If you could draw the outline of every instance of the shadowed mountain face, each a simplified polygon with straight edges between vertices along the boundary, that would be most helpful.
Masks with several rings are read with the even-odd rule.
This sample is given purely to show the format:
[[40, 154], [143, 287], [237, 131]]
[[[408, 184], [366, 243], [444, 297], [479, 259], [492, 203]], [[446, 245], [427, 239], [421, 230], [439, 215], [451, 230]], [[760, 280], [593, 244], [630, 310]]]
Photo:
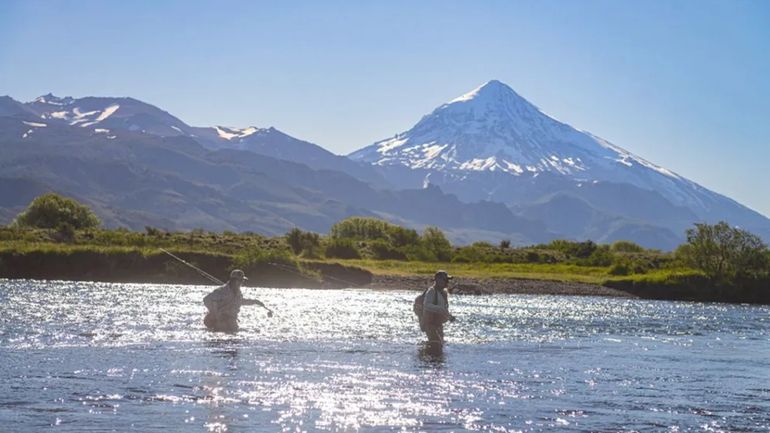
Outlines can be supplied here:
[[683, 231], [696, 222], [726, 220], [770, 239], [770, 220], [760, 214], [600, 138], [560, 122], [543, 113], [503, 83], [492, 81], [439, 107], [421, 119], [412, 129], [388, 139], [382, 140], [349, 155], [352, 160], [368, 163], [379, 169], [382, 175], [398, 187], [415, 187], [433, 183], [465, 200], [482, 198], [507, 204], [519, 215], [544, 221], [551, 231], [579, 239], [612, 240], [620, 236], [651, 247], [668, 248], [683, 240]]
[[193, 128], [193, 137], [205, 145], [213, 149], [233, 149], [244, 150], [279, 159], [301, 163], [315, 169], [333, 170], [343, 172], [362, 180], [377, 188], [384, 188], [388, 186], [387, 181], [377, 171], [365, 164], [357, 163], [343, 156], [335, 155], [319, 146], [290, 136], [272, 127], [266, 128], [249, 127], [240, 129], [218, 126], [209, 128]]
[[337, 220], [354, 215], [377, 216], [415, 228], [438, 225], [458, 242], [511, 240], [516, 244], [540, 243], [555, 238], [590, 239], [601, 242], [629, 239], [648, 247], [671, 249], [683, 240], [684, 230], [696, 222], [726, 220], [770, 239], [770, 220], [759, 214], [586, 132], [579, 131], [548, 116], [499, 81], [492, 81], [437, 108], [406, 132], [354, 152], [349, 158], [336, 155], [316, 145], [290, 136], [274, 128], [193, 127], [161, 109], [131, 98], [62, 98], [49, 94], [26, 104], [0, 96], [0, 222], [9, 222], [35, 196], [52, 189], [90, 204], [108, 225], [142, 229], [146, 224], [169, 229], [249, 230], [278, 235], [295, 226], [324, 233]]

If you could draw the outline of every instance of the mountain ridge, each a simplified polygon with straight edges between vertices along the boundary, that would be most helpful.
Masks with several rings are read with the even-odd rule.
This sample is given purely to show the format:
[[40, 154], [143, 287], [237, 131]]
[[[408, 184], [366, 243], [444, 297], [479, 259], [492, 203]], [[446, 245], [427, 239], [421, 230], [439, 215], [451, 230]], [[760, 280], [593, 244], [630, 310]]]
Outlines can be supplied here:
[[[545, 230], [530, 222], [514, 215], [503, 205], [468, 205], [439, 190], [396, 191], [376, 189], [367, 183], [341, 171], [323, 169], [315, 170], [301, 163], [273, 158], [245, 149], [229, 148], [211, 149], [188, 135], [159, 136], [138, 130], [97, 132], [98, 125], [80, 126], [83, 122], [73, 123], [64, 119], [43, 119], [25, 111], [20, 115], [0, 116], [0, 192], [7, 193], [0, 202], [0, 221], [7, 223], [31, 200], [31, 195], [49, 191], [59, 192], [87, 203], [103, 220], [107, 227], [126, 227], [140, 231], [147, 225], [173, 230], [195, 229], [253, 231], [279, 236], [293, 227], [324, 232], [340, 219], [350, 216], [379, 216], [395, 219], [415, 228], [438, 224], [461, 237], [470, 231], [482, 232], [498, 238], [520, 231], [516, 224], [526, 227], [529, 233], [520, 237], [524, 243], [550, 239]], [[477, 209], [489, 209], [494, 218], [484, 219]], [[434, 213], [437, 208], [453, 208], [455, 212]]]
[[164, 137], [187, 136], [214, 150], [228, 148], [247, 150], [280, 159], [300, 162], [314, 169], [324, 169], [348, 172], [372, 184], [386, 186], [387, 182], [374, 171], [343, 156], [337, 155], [316, 144], [295, 138], [273, 127], [262, 127], [252, 126], [241, 128], [216, 125], [204, 127], [190, 126], [180, 119], [154, 105], [129, 97], [59, 97], [49, 93], [26, 103], [15, 102], [44, 121], [62, 122], [74, 126], [93, 129], [112, 136], [121, 131], [139, 132]]
[[[463, 241], [513, 239], [520, 243], [539, 242], [559, 237], [580, 240], [589, 238], [599, 241], [631, 240], [649, 247], [671, 249], [683, 241], [684, 230], [696, 222], [712, 222], [723, 219], [770, 239], [770, 220], [759, 213], [592, 134], [555, 120], [500, 81], [492, 80], [441, 105], [421, 118], [411, 129], [351, 153], [349, 158], [334, 154], [320, 146], [293, 137], [273, 127], [191, 126], [156, 106], [128, 97], [58, 97], [49, 93], [26, 103], [0, 96], [0, 143], [13, 157], [0, 162], [0, 176], [7, 185], [22, 185], [28, 194], [44, 185], [59, 187], [96, 206], [110, 224], [137, 226], [139, 221], [190, 228], [195, 224], [219, 230], [258, 229], [273, 233], [292, 225], [323, 232], [333, 219], [354, 214], [380, 216], [414, 226], [438, 224]], [[201, 209], [190, 194], [200, 194], [212, 203], [228, 203], [241, 210], [235, 219], [211, 208]], [[164, 192], [138, 180], [141, 171], [165, 188]], [[124, 173], [125, 185], [110, 181], [108, 174]], [[250, 211], [267, 221], [264, 225], [247, 215]], [[243, 173], [241, 177], [229, 175], [226, 166]], [[12, 211], [3, 207], [0, 217], [7, 220]], [[84, 172], [106, 184], [97, 185]], [[113, 173], [98, 166], [112, 166]], [[130, 184], [133, 191], [120, 190]]]

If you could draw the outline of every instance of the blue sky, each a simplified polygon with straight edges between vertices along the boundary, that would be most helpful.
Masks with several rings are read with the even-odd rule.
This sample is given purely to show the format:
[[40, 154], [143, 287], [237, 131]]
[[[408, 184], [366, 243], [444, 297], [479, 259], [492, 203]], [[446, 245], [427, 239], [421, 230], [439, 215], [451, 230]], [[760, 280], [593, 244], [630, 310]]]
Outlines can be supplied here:
[[770, 216], [770, 53], [770, 2], [762, 1], [421, 1], [343, 2], [127, 1], [3, 1], [0, 7], [0, 93], [25, 101], [50, 91], [61, 96], [131, 96], [153, 103], [194, 125], [271, 126], [343, 154], [407, 129], [432, 109], [490, 79], [500, 79], [549, 114], [580, 129], [587, 130]]

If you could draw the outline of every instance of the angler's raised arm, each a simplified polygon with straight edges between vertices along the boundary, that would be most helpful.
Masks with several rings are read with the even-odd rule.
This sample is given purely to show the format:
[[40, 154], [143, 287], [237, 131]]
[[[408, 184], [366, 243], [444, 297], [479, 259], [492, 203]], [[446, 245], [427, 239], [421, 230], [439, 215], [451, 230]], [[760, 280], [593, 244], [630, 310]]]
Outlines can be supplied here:
[[241, 303], [241, 305], [258, 305], [266, 308], [265, 304], [258, 300], [254, 299], [243, 299]]

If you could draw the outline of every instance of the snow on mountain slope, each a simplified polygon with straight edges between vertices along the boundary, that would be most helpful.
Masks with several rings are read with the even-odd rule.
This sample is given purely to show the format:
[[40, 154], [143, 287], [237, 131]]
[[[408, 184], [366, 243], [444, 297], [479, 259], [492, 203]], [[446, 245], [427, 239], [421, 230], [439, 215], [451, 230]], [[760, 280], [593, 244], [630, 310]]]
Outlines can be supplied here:
[[599, 182], [625, 183], [647, 190], [656, 191], [676, 206], [686, 206], [705, 219], [724, 213], [726, 207], [739, 206], [753, 215], [748, 219], [756, 219], [759, 215], [668, 170], [652, 163], [590, 133], [578, 130], [547, 115], [503, 83], [492, 80], [473, 90], [440, 106], [424, 117], [412, 129], [388, 139], [382, 140], [349, 155], [350, 159], [369, 163], [381, 167], [403, 167], [417, 171], [424, 171], [428, 182], [435, 178], [435, 173], [460, 181], [474, 174], [489, 173], [500, 173], [519, 178], [534, 179], [544, 174], [554, 175], [574, 183]]
[[58, 97], [50, 93], [25, 104], [18, 103], [10, 98], [0, 101], [0, 112], [27, 111], [43, 121], [85, 128], [96, 134], [108, 134], [108, 138], [114, 139], [121, 130], [165, 137], [186, 136], [212, 150], [227, 149], [247, 150], [263, 155], [304, 164], [314, 169], [336, 170], [344, 172], [375, 185], [382, 186], [387, 182], [368, 165], [356, 163], [343, 156], [336, 155], [315, 144], [292, 137], [272, 127], [264, 128], [253, 126], [241, 128], [223, 126], [203, 127], [192, 127], [167, 112], [152, 105], [132, 98], [114, 97], [86, 97], [82, 98]]
[[239, 140], [249, 136], [259, 131], [259, 128], [253, 127], [242, 128], [242, 129], [220, 126], [215, 126], [213, 127], [217, 134], [219, 138], [230, 141], [235, 139]]
[[403, 165], [407, 167], [455, 172], [472, 171], [500, 171], [516, 176], [535, 176], [543, 172], [554, 172], [580, 180], [639, 181], [640, 172], [651, 170], [672, 179], [681, 179], [678, 175], [634, 155], [598, 137], [575, 129], [548, 116], [503, 83], [493, 80], [439, 107], [421, 120], [411, 130], [374, 144], [351, 154], [350, 158], [380, 165]]
[[69, 97], [58, 97], [48, 93], [24, 105], [31, 111], [37, 114], [41, 119], [55, 121], [64, 122], [70, 125], [85, 128], [98, 128], [104, 130], [116, 129], [148, 133], [161, 136], [174, 136], [188, 134], [190, 127], [174, 116], [154, 106], [132, 98], [98, 97], [73, 98]]

